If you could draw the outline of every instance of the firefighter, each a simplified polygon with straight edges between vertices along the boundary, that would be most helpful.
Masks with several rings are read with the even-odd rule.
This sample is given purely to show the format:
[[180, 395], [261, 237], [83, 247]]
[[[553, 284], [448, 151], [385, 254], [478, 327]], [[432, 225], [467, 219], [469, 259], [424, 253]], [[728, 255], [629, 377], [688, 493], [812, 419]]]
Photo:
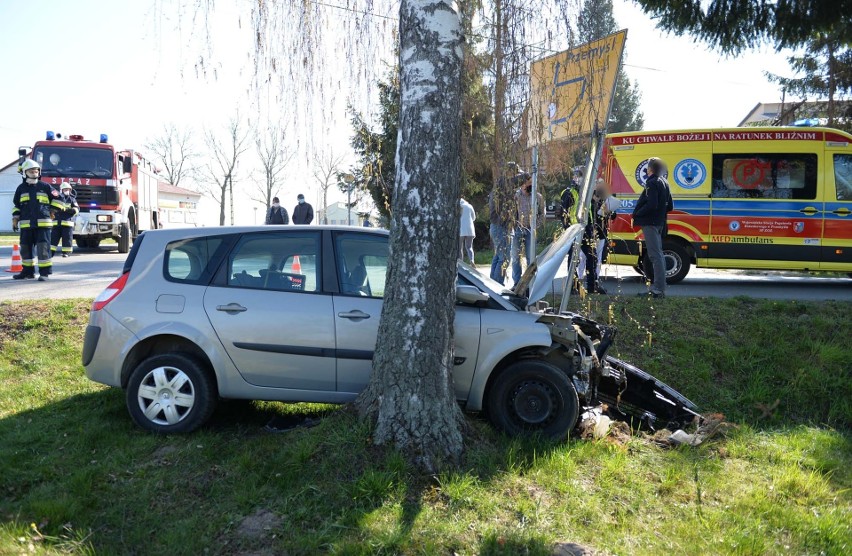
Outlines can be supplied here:
[[14, 231], [20, 230], [20, 245], [23, 271], [14, 275], [12, 279], [35, 279], [35, 258], [38, 258], [39, 281], [45, 281], [52, 272], [52, 264], [50, 250], [51, 231], [53, 226], [52, 212], [67, 208], [59, 198], [59, 193], [48, 184], [40, 180], [41, 170], [40, 163], [28, 158], [21, 166], [23, 181], [17, 188], [13, 197], [12, 226]]
[[59, 200], [65, 205], [65, 209], [56, 211], [55, 225], [52, 230], [51, 245], [51, 256], [55, 255], [59, 249], [60, 238], [62, 243], [62, 257], [69, 257], [72, 252], [72, 243], [74, 226], [76, 217], [79, 212], [79, 206], [76, 200], [76, 196], [70, 183], [62, 182], [60, 189]]

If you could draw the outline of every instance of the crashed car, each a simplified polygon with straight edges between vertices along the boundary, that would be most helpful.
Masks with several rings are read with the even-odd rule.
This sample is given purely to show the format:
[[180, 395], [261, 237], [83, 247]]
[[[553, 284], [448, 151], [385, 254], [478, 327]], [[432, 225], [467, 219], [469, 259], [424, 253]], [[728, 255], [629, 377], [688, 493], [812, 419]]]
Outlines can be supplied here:
[[[136, 239], [120, 276], [93, 301], [81, 358], [89, 379], [125, 390], [130, 417], [142, 428], [161, 433], [192, 432], [209, 420], [219, 398], [295, 402], [345, 403], [353, 401], [369, 381], [386, 279], [389, 234], [383, 230], [337, 226], [267, 226], [158, 230], [147, 232]], [[569, 230], [536, 259], [513, 292], [461, 262], [458, 267], [453, 376], [456, 399], [467, 412], [484, 412], [495, 426], [512, 435], [537, 434], [558, 439], [569, 435], [584, 408], [601, 404], [650, 426], [680, 426], [695, 417], [695, 405], [674, 390], [638, 368], [607, 355], [616, 331], [578, 314], [553, 310], [540, 303], [577, 234]]]

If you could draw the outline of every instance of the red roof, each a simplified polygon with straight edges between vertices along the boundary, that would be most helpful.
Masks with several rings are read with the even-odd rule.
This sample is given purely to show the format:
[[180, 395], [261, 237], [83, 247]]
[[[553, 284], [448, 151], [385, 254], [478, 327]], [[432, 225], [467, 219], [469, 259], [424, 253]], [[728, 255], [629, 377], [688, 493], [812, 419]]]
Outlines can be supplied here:
[[194, 196], [200, 197], [203, 195], [201, 193], [163, 182], [158, 182], [158, 191], [161, 193], [165, 193], [181, 195]]

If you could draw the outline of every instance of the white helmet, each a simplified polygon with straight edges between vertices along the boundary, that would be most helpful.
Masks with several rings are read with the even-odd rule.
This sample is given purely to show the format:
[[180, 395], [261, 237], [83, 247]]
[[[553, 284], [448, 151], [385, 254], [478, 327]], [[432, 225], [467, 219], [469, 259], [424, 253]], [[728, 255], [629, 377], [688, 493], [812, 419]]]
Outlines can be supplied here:
[[[34, 184], [38, 183], [41, 172], [41, 168], [40, 164], [36, 161], [32, 159], [27, 159], [21, 166], [21, 171], [25, 178], [26, 183], [30, 184]], [[27, 170], [38, 169], [38, 175], [34, 177], [27, 176]]]
[[25, 172], [30, 169], [34, 168], [41, 169], [41, 167], [39, 163], [33, 159], [26, 159], [21, 166], [21, 172]]
[[61, 191], [70, 190], [72, 190], [72, 185], [68, 182], [62, 182], [60, 188]]

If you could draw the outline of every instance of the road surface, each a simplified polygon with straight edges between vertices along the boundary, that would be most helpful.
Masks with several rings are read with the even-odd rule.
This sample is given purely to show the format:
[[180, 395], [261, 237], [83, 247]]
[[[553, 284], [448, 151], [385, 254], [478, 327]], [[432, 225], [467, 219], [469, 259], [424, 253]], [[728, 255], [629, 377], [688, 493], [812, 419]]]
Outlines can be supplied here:
[[[833, 300], [852, 301], [852, 277], [815, 277], [795, 272], [709, 270], [692, 268], [686, 279], [679, 284], [669, 286], [667, 296], [718, 297], [746, 296], [755, 298], [809, 300]], [[34, 280], [12, 280], [12, 274], [5, 271], [10, 268], [12, 247], [0, 245], [0, 302], [27, 299], [93, 298], [120, 275], [126, 256], [118, 253], [114, 245], [95, 250], [78, 250], [69, 258], [54, 258], [54, 273], [47, 283]], [[637, 274], [628, 266], [604, 265], [604, 277], [602, 282], [611, 295], [633, 295], [647, 290]], [[565, 271], [554, 282], [554, 290], [561, 292]], [[489, 267], [479, 266], [486, 275]]]

